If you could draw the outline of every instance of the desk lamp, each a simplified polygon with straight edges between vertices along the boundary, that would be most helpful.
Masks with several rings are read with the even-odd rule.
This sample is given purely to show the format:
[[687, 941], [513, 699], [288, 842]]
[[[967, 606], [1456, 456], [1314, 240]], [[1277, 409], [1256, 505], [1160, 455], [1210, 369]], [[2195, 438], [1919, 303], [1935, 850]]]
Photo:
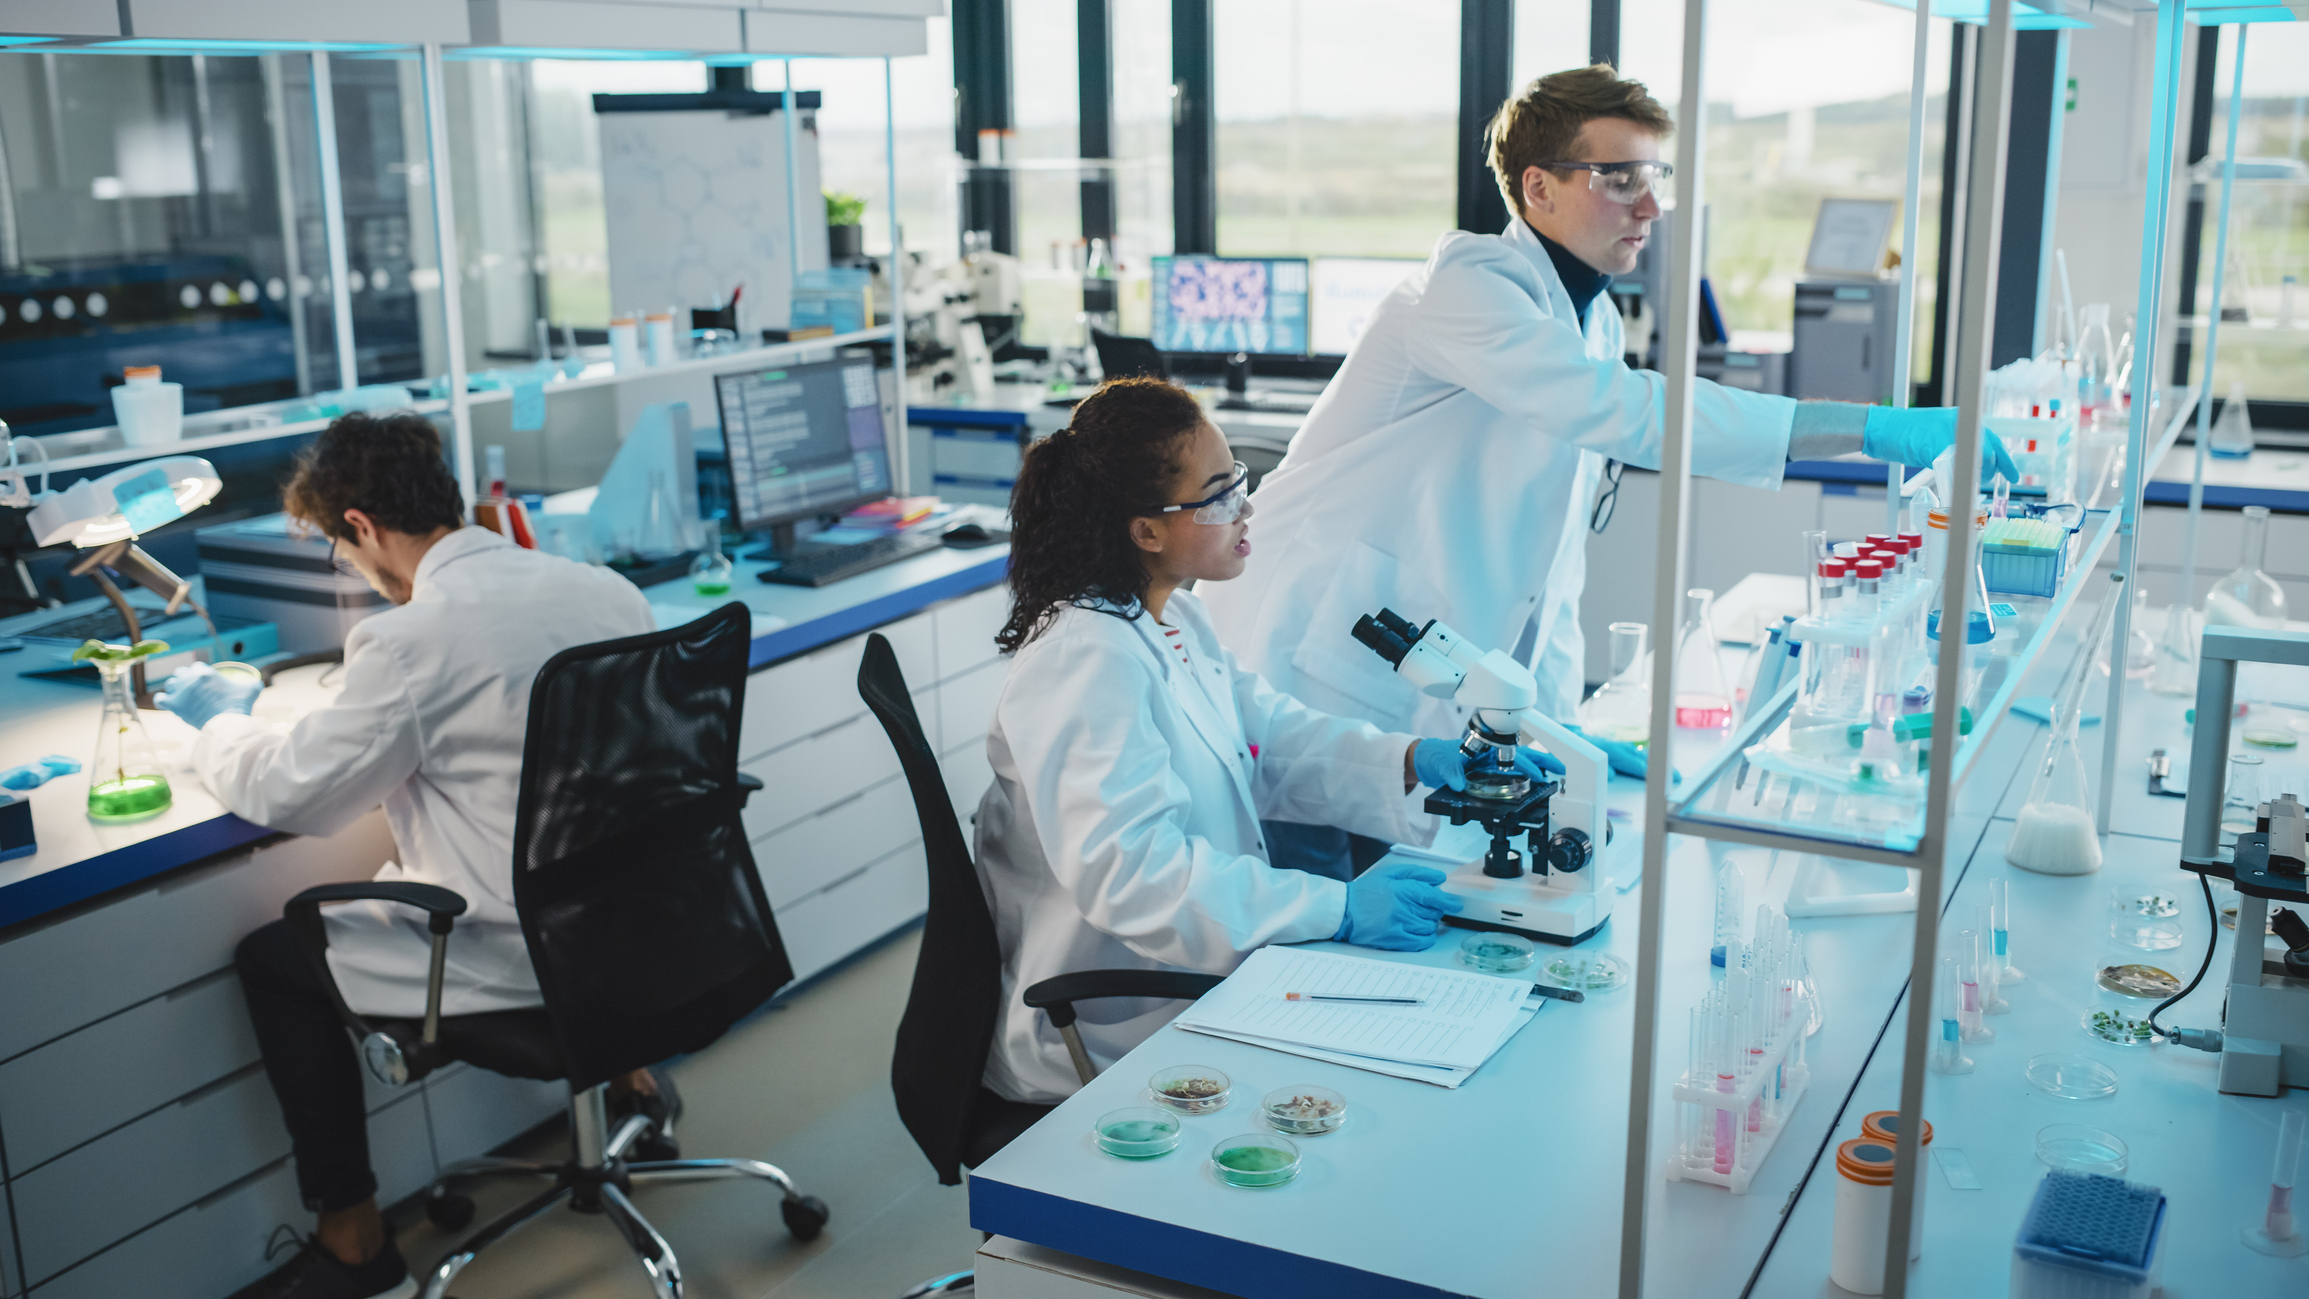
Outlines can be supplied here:
[[[205, 621], [208, 613], [191, 599], [191, 585], [135, 545], [138, 535], [180, 518], [210, 501], [221, 488], [221, 480], [210, 462], [196, 456], [170, 456], [127, 466], [74, 484], [60, 492], [47, 493], [31, 508], [28, 521], [36, 544], [42, 547], [66, 543], [89, 552], [69, 567], [71, 574], [89, 577], [121, 614], [131, 645], [142, 638], [138, 616], [110, 575], [118, 573], [166, 599], [165, 614], [172, 616], [189, 601]], [[141, 659], [131, 670], [137, 707], [153, 707]]]

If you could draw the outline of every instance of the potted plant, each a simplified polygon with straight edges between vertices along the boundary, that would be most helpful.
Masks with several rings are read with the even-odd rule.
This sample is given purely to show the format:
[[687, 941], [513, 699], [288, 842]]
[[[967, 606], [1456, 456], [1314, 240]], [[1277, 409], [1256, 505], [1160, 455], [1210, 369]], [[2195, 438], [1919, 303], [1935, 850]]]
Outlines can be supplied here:
[[824, 192], [830, 258], [836, 265], [862, 256], [862, 218], [867, 201], [856, 195], [844, 192]]

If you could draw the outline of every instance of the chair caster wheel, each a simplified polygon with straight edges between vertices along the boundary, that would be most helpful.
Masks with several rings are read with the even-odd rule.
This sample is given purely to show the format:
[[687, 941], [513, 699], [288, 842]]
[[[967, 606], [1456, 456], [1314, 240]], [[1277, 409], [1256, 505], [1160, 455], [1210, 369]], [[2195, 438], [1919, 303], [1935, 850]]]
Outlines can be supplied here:
[[428, 1197], [425, 1207], [426, 1216], [431, 1223], [446, 1230], [454, 1231], [463, 1229], [472, 1222], [476, 1211], [475, 1203], [470, 1197], [452, 1194], [441, 1194]]
[[823, 1200], [813, 1195], [781, 1202], [781, 1212], [786, 1226], [793, 1238], [800, 1241], [809, 1241], [818, 1238], [830, 1216], [830, 1210]]

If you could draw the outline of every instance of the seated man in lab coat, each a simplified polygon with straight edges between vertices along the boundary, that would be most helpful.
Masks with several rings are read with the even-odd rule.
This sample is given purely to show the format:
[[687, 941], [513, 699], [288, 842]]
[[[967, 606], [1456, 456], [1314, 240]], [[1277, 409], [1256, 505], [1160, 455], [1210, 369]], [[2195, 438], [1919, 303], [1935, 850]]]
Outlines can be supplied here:
[[[301, 457], [283, 496], [286, 512], [331, 538], [337, 565], [357, 572], [397, 606], [358, 622], [347, 635], [341, 695], [282, 733], [248, 716], [258, 688], [199, 668], [173, 677], [160, 703], [200, 729], [192, 761], [209, 787], [233, 813], [270, 828], [328, 836], [381, 804], [401, 857], [376, 878], [427, 882], [458, 892], [469, 904], [448, 942], [443, 1013], [453, 1015], [534, 1007], [541, 1001], [513, 901], [512, 840], [531, 683], [546, 659], [569, 647], [648, 632], [655, 623], [641, 591], [618, 575], [517, 546], [464, 520], [464, 505], [433, 425], [419, 414], [341, 417]], [[292, 1139], [301, 1194], [320, 1216], [317, 1236], [285, 1270], [279, 1295], [310, 1299], [415, 1295], [418, 1289], [382, 1224], [368, 1157], [362, 1075], [353, 1045], [285, 921], [273, 921], [242, 941], [236, 960], [266, 1068]], [[328, 962], [349, 1006], [360, 1014], [416, 1018], [424, 1012], [430, 941], [422, 913], [367, 901], [327, 909]], [[624, 1079], [625, 1104], [664, 1112], [673, 1093], [646, 1074]]]
[[[1661, 146], [1674, 121], [1643, 87], [1602, 64], [1541, 77], [1499, 110], [1489, 131], [1492, 164], [1510, 215], [1502, 235], [1445, 233], [1427, 263], [1389, 294], [1253, 499], [1269, 537], [1240, 580], [1210, 588], [1203, 599], [1223, 643], [1276, 688], [1324, 711], [1423, 735], [1457, 734], [1466, 718], [1450, 700], [1426, 697], [1349, 634], [1359, 617], [1388, 606], [1415, 622], [1443, 620], [1477, 646], [1523, 657], [1538, 677], [1542, 707], [1570, 721], [1586, 681], [1578, 616], [1592, 503], [1607, 459], [1650, 469], [1661, 464], [1665, 378], [1626, 366], [1622, 318], [1604, 291], [1613, 275], [1631, 271], [1662, 208]], [[1728, 388], [1698, 381], [1688, 457], [1693, 473], [1776, 490], [1787, 460], [1858, 453], [1923, 466], [1953, 442], [1955, 412], [1808, 402]], [[1344, 877], [1386, 849], [1332, 827], [1268, 824], [1275, 863]], [[1640, 750], [1598, 739], [1623, 775], [1644, 772]], [[2019, 480], [2003, 448], [1984, 432], [1994, 469]]]

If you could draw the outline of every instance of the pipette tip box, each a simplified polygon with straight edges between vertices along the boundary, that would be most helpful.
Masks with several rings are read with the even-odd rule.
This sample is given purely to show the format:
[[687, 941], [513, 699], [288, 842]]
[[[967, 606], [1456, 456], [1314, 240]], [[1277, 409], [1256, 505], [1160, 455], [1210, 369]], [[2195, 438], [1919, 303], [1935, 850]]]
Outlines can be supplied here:
[[2010, 1285], [2011, 1299], [2147, 1299], [2158, 1283], [2166, 1200], [2159, 1189], [2110, 1176], [2056, 1171], [2047, 1174], [2037, 1189], [2015, 1240]]

